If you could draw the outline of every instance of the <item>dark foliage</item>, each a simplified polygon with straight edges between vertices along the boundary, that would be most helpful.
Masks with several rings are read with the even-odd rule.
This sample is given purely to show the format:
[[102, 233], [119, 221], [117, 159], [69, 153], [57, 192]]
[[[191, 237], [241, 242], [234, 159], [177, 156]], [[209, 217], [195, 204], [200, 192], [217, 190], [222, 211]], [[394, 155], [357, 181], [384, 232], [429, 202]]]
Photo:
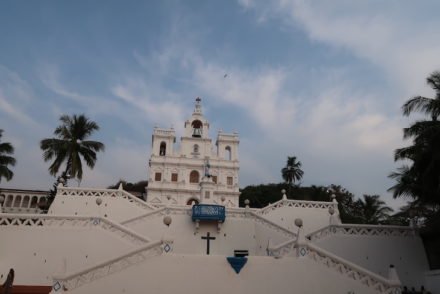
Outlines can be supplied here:
[[130, 192], [145, 193], [146, 193], [146, 188], [148, 185], [148, 181], [146, 180], [142, 180], [134, 183], [128, 182], [124, 180], [120, 179], [116, 184], [106, 187], [109, 189], [118, 189], [121, 183], [122, 183], [123, 190]]

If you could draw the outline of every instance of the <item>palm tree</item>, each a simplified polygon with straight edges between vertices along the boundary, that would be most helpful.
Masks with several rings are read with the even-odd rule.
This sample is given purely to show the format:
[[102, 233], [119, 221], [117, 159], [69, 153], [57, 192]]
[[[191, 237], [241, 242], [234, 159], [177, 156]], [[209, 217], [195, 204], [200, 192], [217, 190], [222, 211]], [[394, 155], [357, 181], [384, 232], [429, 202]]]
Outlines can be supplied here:
[[427, 79], [427, 83], [430, 87], [434, 89], [435, 93], [435, 98], [429, 98], [421, 96], [416, 96], [412, 98], [405, 103], [402, 108], [404, 115], [409, 116], [414, 110], [420, 111], [431, 117], [433, 121], [437, 121], [437, 120], [440, 115], [440, 72], [435, 70]]
[[281, 171], [283, 180], [288, 184], [288, 194], [290, 195], [291, 188], [294, 183], [302, 178], [304, 173], [301, 169], [301, 165], [302, 165], [300, 161], [297, 161], [297, 159], [295, 156], [291, 157], [288, 156], [286, 165]]
[[40, 148], [44, 151], [43, 156], [44, 160], [47, 161], [54, 159], [49, 168], [50, 174], [56, 176], [62, 164], [66, 163], [64, 172], [62, 174], [65, 181], [68, 178], [76, 178], [81, 181], [83, 175], [82, 162], [81, 157], [91, 169], [94, 167], [97, 159], [96, 152], [103, 151], [105, 147], [102, 142], [86, 140], [96, 131], [100, 129], [96, 122], [89, 120], [84, 114], [71, 116], [63, 115], [60, 118], [61, 124], [55, 129], [54, 134], [56, 138], [43, 139], [40, 143]]
[[370, 224], [377, 224], [381, 223], [385, 221], [389, 218], [390, 214], [393, 210], [393, 209], [385, 205], [385, 202], [381, 200], [379, 195], [363, 195], [363, 199], [359, 199], [355, 202], [358, 209], [359, 215], [363, 223]]
[[429, 116], [431, 120], [421, 120], [414, 123], [408, 128], [404, 128], [404, 139], [412, 139], [414, 143], [410, 146], [395, 150], [395, 161], [408, 160], [413, 163], [409, 166], [404, 166], [400, 168], [398, 172], [391, 173], [389, 177], [397, 180], [397, 184], [388, 190], [393, 191], [394, 197], [405, 196], [410, 196], [416, 200], [429, 204], [440, 204], [440, 200], [438, 196], [440, 193], [440, 122], [438, 119], [440, 115], [440, 72], [433, 72], [427, 79], [427, 84], [435, 90], [435, 98], [430, 98], [419, 96], [414, 97], [409, 100], [403, 105], [402, 110], [404, 115], [408, 116], [415, 111], [421, 112]]
[[[0, 143], [0, 183], [3, 176], [7, 181], [11, 180], [14, 174], [13, 173], [8, 167], [10, 164], [10, 166], [14, 166], [16, 162], [15, 158], [11, 156], [14, 152], [14, 148], [13, 147], [10, 143], [6, 142], [2, 143]], [[0, 139], [1, 139], [3, 131], [4, 130], [0, 129]]]

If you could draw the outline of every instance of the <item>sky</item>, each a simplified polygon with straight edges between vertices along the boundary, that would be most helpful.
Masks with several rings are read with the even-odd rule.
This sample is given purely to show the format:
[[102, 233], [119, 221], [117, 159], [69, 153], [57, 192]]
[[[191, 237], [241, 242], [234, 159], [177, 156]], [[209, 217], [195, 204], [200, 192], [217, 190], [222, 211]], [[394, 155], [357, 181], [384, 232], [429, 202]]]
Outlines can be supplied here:
[[[175, 128], [178, 136], [182, 136], [183, 122], [192, 114], [195, 97], [201, 97], [204, 115], [211, 123], [210, 135], [214, 140], [219, 129], [228, 132], [238, 131], [240, 137], [240, 186], [282, 181], [280, 171], [289, 156], [297, 156], [305, 173], [300, 185], [341, 185], [359, 197], [365, 194], [379, 194], [394, 208], [404, 203], [402, 199], [394, 200], [387, 190], [394, 182], [386, 176], [401, 164], [393, 162], [393, 150], [411, 143], [402, 139], [402, 129], [418, 117], [402, 117], [401, 105], [415, 95], [434, 96], [433, 91], [426, 84], [426, 76], [440, 68], [440, 21], [436, 12], [440, 10], [440, 2], [399, 0], [379, 1], [273, 0], [183, 1], [0, 1], [0, 129], [4, 130], [2, 142], [11, 142], [15, 148], [14, 178], [8, 182], [2, 180], [1, 187], [48, 190], [55, 180], [48, 172], [49, 162], [43, 162], [39, 140], [52, 137], [61, 115], [84, 114], [99, 124], [100, 130], [91, 137], [106, 144], [106, 151], [99, 154], [94, 170], [85, 168], [81, 187], [106, 187], [122, 179], [132, 182], [147, 179], [148, 161], [153, 127]], [[71, 180], [73, 186], [80, 184]]]

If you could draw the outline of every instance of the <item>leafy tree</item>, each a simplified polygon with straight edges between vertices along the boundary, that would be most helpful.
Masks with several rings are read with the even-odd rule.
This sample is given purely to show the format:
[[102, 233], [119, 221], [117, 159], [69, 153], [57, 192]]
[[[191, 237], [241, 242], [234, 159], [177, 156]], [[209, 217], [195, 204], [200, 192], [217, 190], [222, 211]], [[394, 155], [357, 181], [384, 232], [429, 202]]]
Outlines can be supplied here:
[[379, 195], [363, 195], [363, 199], [358, 199], [355, 204], [358, 209], [358, 213], [362, 223], [369, 224], [376, 224], [385, 223], [388, 219], [390, 217], [390, 213], [393, 212], [393, 209], [385, 205], [385, 202], [381, 200]]
[[133, 183], [129, 182], [126, 181], [121, 179], [116, 184], [108, 186], [108, 189], [118, 189], [121, 183], [122, 185], [123, 190], [133, 192], [145, 193], [146, 192], [145, 189], [148, 185], [148, 181], [144, 180]]
[[[292, 188], [292, 195], [288, 196], [288, 199], [314, 201], [331, 201], [331, 195], [335, 196], [338, 203], [338, 207], [341, 220], [343, 223], [360, 224], [368, 223], [372, 224], [385, 223], [389, 221], [388, 214], [390, 208], [385, 206], [383, 202], [378, 195], [372, 196], [365, 195], [364, 200], [360, 199], [356, 200], [354, 194], [339, 185], [331, 185], [328, 187], [311, 185], [310, 187], [300, 187], [296, 186]], [[279, 183], [277, 184], [265, 184], [248, 186], [240, 191], [239, 205], [243, 208], [245, 199], [250, 200], [250, 207], [257, 208], [261, 208], [282, 199], [282, 190], [287, 188], [287, 183]], [[374, 201], [370, 201], [370, 198], [374, 198]]]
[[54, 134], [56, 138], [43, 139], [40, 143], [40, 147], [44, 152], [43, 157], [46, 162], [54, 159], [49, 168], [50, 174], [55, 176], [58, 172], [62, 164], [66, 161], [66, 166], [64, 172], [65, 176], [81, 180], [83, 175], [82, 162], [81, 157], [91, 169], [94, 167], [97, 159], [96, 152], [103, 151], [105, 147], [103, 143], [96, 141], [87, 140], [95, 131], [99, 130], [99, 126], [94, 122], [88, 119], [84, 114], [71, 116], [63, 115], [60, 118], [61, 124], [55, 129]]
[[[9, 168], [8, 166], [14, 166], [16, 162], [15, 158], [11, 156], [14, 152], [14, 148], [13, 147], [10, 143], [6, 142], [2, 143], [0, 143], [0, 183], [2, 178], [4, 178], [8, 181], [11, 180], [14, 174], [13, 173]], [[3, 131], [4, 130], [0, 129], [0, 141], [2, 136]]]
[[408, 116], [416, 111], [421, 112], [429, 117], [429, 120], [421, 120], [417, 121], [407, 128], [403, 128], [404, 139], [412, 139], [412, 145], [395, 150], [395, 161], [402, 161], [409, 162], [412, 164], [403, 166], [389, 176], [398, 182], [388, 190], [396, 197], [406, 196], [412, 198], [416, 201], [429, 205], [440, 206], [440, 121], [438, 120], [440, 115], [440, 72], [433, 72], [427, 79], [427, 84], [435, 90], [435, 98], [430, 98], [419, 96], [414, 97], [409, 100], [402, 106], [403, 115]]
[[282, 177], [284, 180], [288, 185], [288, 195], [290, 195], [291, 188], [294, 183], [302, 178], [304, 173], [301, 168], [301, 162], [296, 160], [298, 159], [294, 156], [292, 157], [288, 157], [287, 159], [286, 166], [282, 168], [281, 173], [282, 173]]
[[53, 159], [53, 161], [49, 168], [50, 174], [56, 176], [62, 164], [66, 163], [65, 169], [57, 179], [49, 193], [45, 202], [39, 206], [44, 212], [49, 208], [55, 197], [57, 192], [57, 187], [59, 183], [66, 185], [69, 178], [76, 178], [81, 181], [83, 173], [81, 157], [91, 169], [94, 167], [97, 159], [96, 152], [103, 151], [105, 147], [103, 143], [96, 141], [87, 140], [95, 131], [99, 130], [99, 126], [94, 122], [88, 119], [84, 114], [71, 116], [63, 115], [60, 118], [61, 124], [55, 129], [54, 134], [57, 138], [51, 138], [43, 139], [40, 143], [40, 147], [43, 151], [43, 157], [45, 161], [49, 161]]

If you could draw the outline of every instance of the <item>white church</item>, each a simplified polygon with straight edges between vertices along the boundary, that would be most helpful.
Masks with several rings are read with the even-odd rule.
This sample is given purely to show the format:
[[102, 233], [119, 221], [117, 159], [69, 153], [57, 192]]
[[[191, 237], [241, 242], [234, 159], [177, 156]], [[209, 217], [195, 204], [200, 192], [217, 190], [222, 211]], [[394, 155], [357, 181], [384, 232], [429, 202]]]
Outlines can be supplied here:
[[147, 202], [121, 189], [103, 189], [59, 186], [56, 197], [47, 214], [42, 214], [37, 205], [45, 193], [20, 190], [2, 190], [0, 201], [0, 293], [116, 293], [151, 293], [158, 294], [191, 293], [195, 294], [210, 293], [264, 294], [271, 293], [342, 293], [346, 294], [401, 293], [405, 288], [420, 290], [422, 286], [432, 293], [440, 293], [440, 271], [430, 271], [425, 251], [417, 227], [358, 225], [341, 223], [337, 203], [334, 197], [327, 202], [288, 200], [281, 190], [279, 201], [261, 209], [256, 209], [238, 206], [239, 186], [238, 134], [218, 133], [215, 146], [209, 137], [209, 122], [203, 117], [201, 100], [197, 99], [193, 113], [186, 123], [179, 150], [175, 150], [176, 135], [174, 129], [154, 128], [152, 135], [152, 150], [149, 166]]
[[149, 162], [149, 170], [148, 201], [154, 204], [188, 205], [193, 203], [218, 204], [228, 207], [238, 207], [239, 188], [238, 175], [239, 170], [238, 151], [239, 139], [237, 133], [230, 134], [219, 131], [215, 144], [215, 151], [212, 140], [209, 136], [209, 123], [203, 116], [200, 98], [197, 98], [192, 116], [184, 124], [184, 134], [181, 138], [180, 150], [175, 150], [174, 145], [176, 141], [175, 129], [154, 128], [152, 138], [152, 153]]

